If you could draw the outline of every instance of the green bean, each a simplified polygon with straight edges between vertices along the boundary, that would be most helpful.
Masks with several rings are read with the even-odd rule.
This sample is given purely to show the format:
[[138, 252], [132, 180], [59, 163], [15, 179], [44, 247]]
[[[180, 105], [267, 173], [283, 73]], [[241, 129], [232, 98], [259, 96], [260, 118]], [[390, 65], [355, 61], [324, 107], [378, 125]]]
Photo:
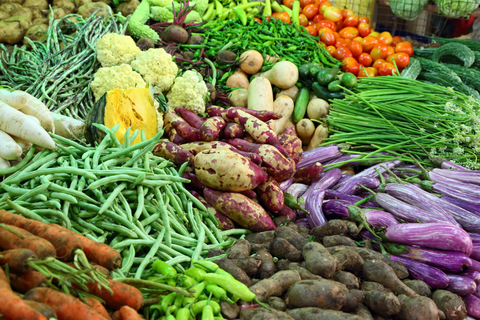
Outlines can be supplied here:
[[[191, 256], [192, 261], [194, 260], [198, 260], [201, 254], [202, 249], [204, 244], [205, 238], [205, 233], [206, 235], [205, 229], [201, 223], [197, 215], [197, 222], [199, 226], [200, 229], [200, 233], [199, 233], [197, 246], [194, 252]], [[191, 266], [193, 267], [193, 263]]]
[[[97, 204], [99, 202], [98, 201], [90, 197], [82, 192], [63, 187], [57, 184], [53, 183], [51, 183], [49, 187], [50, 190], [60, 192], [67, 194], [68, 194], [79, 199]], [[46, 178], [45, 179], [44, 183], [47, 183], [48, 179], [46, 177], [42, 177], [42, 178]]]
[[[44, 149], [32, 159], [32, 161], [29, 165], [18, 171], [14, 173], [5, 179], [3, 180], [2, 184], [6, 184], [20, 175], [23, 174], [30, 172], [38, 168], [44, 164], [48, 162], [57, 158], [59, 154], [60, 153], [54, 152], [49, 154], [47, 153], [51, 151], [47, 149]], [[12, 167], [8, 169], [11, 169], [15, 167]], [[34, 149], [33, 146], [31, 150]]]
[[9, 181], [9, 184], [16, 184], [22, 181], [34, 178], [40, 176], [58, 173], [60, 174], [63, 173], [84, 176], [89, 179], [97, 180], [96, 176], [86, 170], [73, 168], [69, 167], [61, 167], [59, 168], [51, 168], [40, 170], [35, 171], [30, 173], [19, 175], [16, 179]]
[[216, 256], [212, 257], [208, 257], [203, 260], [208, 261], [213, 261], [213, 262], [219, 259], [223, 258], [227, 258], [228, 256], [228, 254], [223, 254]]
[[92, 190], [97, 189], [102, 186], [116, 182], [122, 181], [133, 182], [135, 181], [135, 178], [128, 175], [122, 174], [119, 175], [106, 177], [98, 180], [92, 183], [88, 186], [87, 190]]
[[182, 263], [191, 261], [191, 258], [184, 256], [179, 256], [181, 257], [176, 257], [165, 262], [169, 265], [172, 266], [180, 265], [178, 264]]
[[207, 218], [206, 221], [208, 226], [213, 232], [218, 242], [223, 242], [224, 240], [224, 236], [222, 236], [222, 235], [219, 228], [217, 228], [210, 218]]
[[123, 194], [120, 193], [119, 196], [120, 201], [123, 205], [124, 206], [127, 217], [130, 221], [133, 221], [133, 218], [131, 209], [127, 201], [123, 195]]
[[130, 146], [130, 137], [131, 127], [128, 127], [125, 132], [124, 135], [124, 144], [121, 146], [124, 148], [126, 148]]
[[97, 241], [102, 243], [106, 243], [105, 242], [109, 233], [108, 232], [104, 232], [103, 234], [99, 236]]
[[95, 225], [83, 220], [84, 219], [78, 218], [74, 220], [80, 225], [87, 229], [91, 230], [97, 233], [101, 234], [105, 233], [105, 231], [101, 229], [96, 226]]
[[115, 250], [120, 250], [125, 247], [132, 245], [137, 245], [152, 246], [155, 242], [155, 240], [150, 240], [130, 239], [126, 239], [113, 245], [112, 248], [117, 249]]
[[9, 194], [12, 196], [19, 195], [21, 196], [29, 192], [29, 190], [24, 189], [11, 186], [7, 185], [9, 184], [5, 184], [1, 183], [0, 186], [2, 188]]
[[63, 137], [53, 133], [49, 132], [50, 136], [55, 140], [61, 143], [77, 148], [79, 151], [83, 152], [87, 152], [90, 150], [86, 147], [81, 145], [74, 141]]
[[92, 158], [92, 167], [95, 168], [98, 166], [99, 159], [101, 155], [101, 153], [107, 146], [111, 139], [109, 135], [106, 135], [99, 145], [98, 145]]
[[[210, 229], [201, 221], [200, 222], [202, 226], [204, 230], [205, 228], [206, 235], [210, 241], [211, 242], [214, 244], [218, 244], [219, 242], [215, 237]], [[206, 220], [210, 221], [209, 219]]]
[[80, 210], [78, 214], [77, 215], [79, 218], [86, 219], [92, 218], [98, 215], [96, 213], [83, 210]]
[[115, 199], [123, 189], [127, 186], [126, 183], [122, 183], [116, 187], [114, 191], [110, 194], [106, 200], [102, 205], [98, 214], [101, 214], [107, 210], [112, 204]]
[[56, 217], [60, 219], [65, 223], [64, 227], [68, 229], [70, 229], [71, 225], [71, 222], [69, 218], [60, 211], [48, 209], [37, 209], [31, 211], [33, 212], [40, 215], [44, 215]]
[[137, 185], [138, 198], [137, 207], [136, 211], [134, 215], [134, 217], [137, 221], [139, 219], [142, 213], [142, 211], [144, 207], [144, 191], [143, 186], [139, 185], [138, 187]]
[[116, 243], [121, 242], [125, 237], [124, 235], [120, 234], [118, 234], [109, 244], [110, 247], [114, 247]]
[[131, 243], [128, 251], [124, 250], [127, 252], [126, 258], [125, 256], [122, 260], [122, 266], [120, 270], [122, 272], [126, 274], [130, 271], [131, 267], [132, 267], [135, 256], [135, 249], [133, 245]]
[[171, 203], [177, 214], [177, 215], [182, 216], [184, 216], [183, 210], [181, 209], [179, 204], [173, 193], [170, 186], [164, 186], [166, 187], [162, 187], [162, 189], [166, 194], [170, 200]]
[[116, 137], [115, 133], [117, 132], [120, 126], [120, 124], [115, 125], [114, 127], [110, 129], [108, 128], [104, 125], [96, 123], [95, 123], [92, 125], [96, 127], [100, 130], [104, 132], [108, 135], [110, 136], [112, 142], [116, 147], [120, 147], [121, 149], [121, 145], [120, 143]]
[[[156, 213], [145, 219], [141, 221], [141, 225], [144, 226], [146, 226], [159, 219], [161, 215], [160, 213]], [[163, 220], [162, 223], [163, 225]]]
[[52, 192], [51, 194], [50, 192], [50, 197], [54, 199], [57, 199], [65, 201], [72, 203], [77, 204], [78, 202], [76, 198], [70, 195], [62, 193], [56, 192]]
[[[150, 142], [152, 141], [149, 140], [142, 142], [129, 147], [113, 153], [103, 158], [104, 161], [120, 157], [128, 154], [138, 149], [140, 149], [152, 143]], [[163, 130], [161, 130], [151, 139], [156, 140], [158, 140], [163, 134]]]
[[159, 209], [165, 230], [165, 241], [166, 243], [170, 248], [171, 244], [171, 229], [168, 214], [159, 188], [155, 188], [154, 191], [157, 200], [159, 204]]
[[100, 242], [97, 240], [99, 239], [94, 236], [90, 234], [86, 233], [85, 232], [84, 236], [91, 240], [95, 241], [96, 242]]
[[30, 219], [36, 220], [45, 223], [49, 223], [41, 217], [39, 215], [32, 211], [19, 205], [20, 204], [15, 203], [8, 199], [7, 198], [6, 202], [10, 207], [18, 213]]
[[162, 230], [155, 241], [154, 245], [152, 247], [138, 268], [135, 274], [134, 278], [139, 279], [140, 279], [143, 272], [148, 263], [150, 263], [152, 258], [153, 258], [157, 251], [158, 251], [164, 236], [166, 232], [166, 230]]
[[221, 231], [221, 235], [225, 237], [225, 236], [236, 235], [247, 235], [253, 233], [249, 230], [245, 229], [231, 229], [229, 230]]
[[133, 231], [123, 226], [118, 225], [102, 221], [100, 221], [96, 223], [98, 227], [103, 228], [110, 231], [116, 231], [114, 232], [120, 233], [128, 237], [133, 238], [138, 238], [138, 235]]
[[137, 162], [140, 158], [144, 157], [145, 154], [153, 149], [153, 148], [157, 143], [157, 141], [151, 141], [144, 149], [139, 152], [123, 165], [123, 167], [127, 167], [132, 165], [132, 164]]
[[179, 245], [173, 244], [172, 243], [171, 248], [178, 251], [179, 252], [188, 256], [193, 256], [191, 255], [195, 252], [194, 251]]

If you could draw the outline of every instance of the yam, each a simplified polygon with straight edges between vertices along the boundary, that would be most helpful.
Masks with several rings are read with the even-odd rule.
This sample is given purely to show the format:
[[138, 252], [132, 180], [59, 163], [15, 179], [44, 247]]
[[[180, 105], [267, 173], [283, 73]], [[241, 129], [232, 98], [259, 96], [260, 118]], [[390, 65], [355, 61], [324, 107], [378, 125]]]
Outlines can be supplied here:
[[[74, 1], [76, 8], [78, 8], [87, 3], [89, 3], [93, 1], [91, 0], [76, 0]], [[124, 2], [120, 3], [117, 7], [117, 13], [121, 11], [118, 10], [118, 8], [123, 4], [128, 2]], [[124, 15], [125, 17], [128, 15]], [[123, 13], [122, 14], [123, 16]]]
[[296, 249], [291, 243], [286, 240], [282, 238], [275, 238], [271, 244], [270, 251], [272, 255], [280, 259], [287, 259], [293, 262], [299, 261], [303, 259], [302, 251]]
[[287, 151], [289, 157], [294, 157], [298, 155], [302, 150], [302, 142], [298, 136], [297, 136], [295, 127], [296, 126], [292, 125], [287, 126], [284, 130], [278, 137], [280, 145]]
[[84, 18], [82, 19], [86, 19], [90, 17], [95, 11], [100, 10], [96, 15], [97, 16], [104, 15], [108, 14], [107, 4], [103, 2], [90, 2], [92, 3], [88, 3], [84, 4], [78, 8], [78, 12], [76, 12]]
[[305, 308], [300, 308], [287, 311], [287, 314], [296, 320], [367, 320], [357, 315], [354, 315], [346, 313], [340, 311], [328, 310], [312, 307]]
[[355, 223], [355, 222], [347, 220], [345, 222], [347, 226], [348, 230], [348, 232], [351, 236], [355, 236], [359, 234], [360, 231]]
[[415, 296], [417, 294], [402, 282], [396, 275], [392, 268], [384, 262], [380, 260], [367, 260], [363, 265], [363, 275], [366, 280], [373, 281], [377, 282], [381, 284], [385, 287], [391, 289], [396, 295], [403, 294], [409, 297]]
[[276, 310], [282, 311], [286, 311], [287, 307], [286, 304], [283, 299], [282, 299], [278, 297], [270, 297], [268, 300], [268, 305], [269, 303], [270, 307]]
[[319, 243], [315, 242], [310, 242], [304, 246], [303, 251], [303, 255], [305, 259], [305, 265], [306, 269], [314, 274], [319, 275], [325, 278], [330, 278], [336, 272], [337, 262], [335, 258], [326, 250], [324, 246]]
[[[49, 22], [48, 18], [45, 18], [44, 15], [38, 6], [31, 6], [33, 7], [29, 7], [28, 8], [32, 13], [32, 25], [36, 25], [33, 21], [36, 21], [34, 20], [41, 21], [40, 25], [41, 24], [49, 24]], [[37, 20], [38, 19], [47, 19], [45, 23], [45, 20]], [[27, 7], [25, 7], [23, 8], [27, 8]], [[40, 23], [36, 23], [38, 24]]]
[[360, 303], [361, 304], [358, 304], [356, 311], [355, 309], [355, 314], [359, 316], [364, 320], [373, 320], [373, 317], [371, 313], [368, 309], [364, 304]]
[[275, 272], [275, 264], [273, 261], [273, 257], [268, 250], [264, 249], [257, 251], [255, 258], [256, 259], [262, 262], [261, 263], [258, 269], [257, 276], [261, 279], [270, 278]]
[[284, 270], [276, 273], [271, 277], [267, 279], [263, 279], [253, 286], [250, 287], [250, 290], [255, 293], [259, 301], [265, 300], [272, 296], [280, 296], [287, 290], [291, 289], [292, 285], [301, 281], [300, 275], [297, 271], [291, 270]]
[[410, 288], [418, 294], [422, 296], [428, 297], [431, 295], [431, 291], [429, 286], [423, 281], [419, 280], [409, 280], [403, 280], [403, 282]]
[[30, 22], [33, 21], [33, 13], [31, 9], [29, 8], [24, 7], [20, 7], [20, 8], [14, 10], [9, 13], [12, 16], [23, 16], [27, 17]]
[[361, 285], [361, 290], [364, 291], [373, 291], [371, 290], [378, 291], [389, 291], [391, 290], [386, 290], [384, 286], [379, 283], [371, 281], [363, 281]]
[[14, 12], [14, 11], [22, 8], [22, 5], [18, 4], [19, 3], [7, 2], [9, 3], [4, 3], [0, 5], [0, 11], [6, 12], [12, 16], [11, 13]]
[[225, 253], [223, 249], [219, 248], [211, 248], [213, 249], [209, 249], [206, 255], [207, 258], [210, 258], [219, 256], [224, 254]]
[[436, 304], [438, 309], [442, 311], [445, 315], [447, 320], [458, 320], [465, 319], [467, 315], [466, 305], [461, 297], [453, 293], [446, 290], [437, 290], [432, 294], [432, 299]]
[[281, 311], [273, 309], [267, 310], [264, 308], [258, 307], [256, 308], [248, 308], [240, 310], [240, 320], [253, 320], [251, 319], [259, 320], [263, 319], [264, 320], [294, 320], [285, 313]]
[[0, 21], [0, 42], [11, 44], [15, 44], [21, 41], [30, 27], [31, 23], [27, 17], [23, 16], [12, 16], [4, 20]]
[[364, 291], [364, 297], [363, 302], [368, 309], [377, 314], [381, 316], [389, 317], [395, 315], [399, 313], [401, 309], [401, 303], [399, 299], [391, 292], [379, 291], [372, 290], [370, 291]]
[[346, 246], [357, 247], [357, 245], [354, 240], [348, 237], [341, 235], [334, 235], [332, 236], [327, 236], [323, 238], [323, 245], [326, 247], [331, 247], [341, 245]]
[[308, 242], [306, 239], [290, 227], [283, 226], [276, 229], [275, 232], [276, 237], [278, 237], [282, 238], [286, 240], [291, 244], [298, 250], [302, 251], [304, 247]]
[[267, 231], [263, 232], [260, 232], [251, 234], [246, 236], [245, 239], [246, 240], [252, 244], [264, 244], [269, 242], [271, 243], [275, 238], [275, 231]]
[[244, 239], [239, 239], [229, 248], [228, 248], [226, 252], [228, 255], [227, 257], [230, 259], [235, 259], [246, 258], [250, 257], [251, 247], [251, 246], [250, 242]]
[[301, 280], [316, 280], [321, 279], [321, 277], [317, 275], [312, 274], [312, 273], [303, 267], [302, 267], [297, 263], [292, 262], [287, 265], [288, 270], [294, 270], [298, 272], [300, 274]]
[[310, 234], [314, 236], [317, 241], [322, 241], [325, 236], [340, 235], [344, 235], [348, 233], [348, 228], [345, 222], [346, 221], [340, 220], [335, 219], [333, 220], [329, 220], [326, 224], [322, 226], [318, 226], [311, 229]]
[[23, 7], [38, 7], [40, 10], [44, 10], [48, 9], [48, 1], [46, 0], [25, 0], [23, 4]]
[[318, 280], [305, 280], [299, 281], [293, 284], [288, 291], [285, 298], [285, 302], [289, 308], [296, 308], [315, 307], [325, 309], [340, 310], [346, 302], [347, 293], [349, 292], [345, 285], [334, 281], [323, 279]]
[[346, 297], [346, 301], [342, 308], [342, 311], [349, 312], [350, 312], [354, 311], [362, 300], [364, 296], [361, 290], [353, 289], [347, 293]]
[[346, 249], [346, 250], [339, 251], [332, 254], [332, 255], [337, 261], [337, 271], [345, 270], [353, 273], [357, 275], [361, 275], [363, 265], [365, 262], [361, 256], [355, 251]]
[[427, 297], [421, 296], [417, 296], [410, 298], [404, 295], [399, 295], [399, 299], [402, 303], [401, 309], [396, 318], [399, 320], [439, 320], [439, 311], [433, 300]]
[[349, 272], [343, 271], [337, 271], [332, 277], [331, 279], [338, 282], [343, 283], [349, 290], [358, 289], [360, 288], [359, 280], [355, 275]]
[[231, 320], [236, 319], [240, 311], [239, 306], [236, 304], [231, 303], [224, 301], [223, 300], [220, 304], [221, 308], [221, 313], [223, 316], [224, 317]]
[[226, 271], [231, 274], [234, 278], [242, 283], [247, 286], [250, 286], [251, 282], [250, 278], [248, 276], [243, 270], [233, 263], [234, 262], [227, 258], [222, 258], [215, 261], [215, 263], [222, 269]]
[[231, 259], [231, 261], [241, 269], [249, 276], [254, 276], [258, 271], [261, 264], [261, 261], [260, 261], [255, 258], [251, 257], [246, 257], [248, 258]]

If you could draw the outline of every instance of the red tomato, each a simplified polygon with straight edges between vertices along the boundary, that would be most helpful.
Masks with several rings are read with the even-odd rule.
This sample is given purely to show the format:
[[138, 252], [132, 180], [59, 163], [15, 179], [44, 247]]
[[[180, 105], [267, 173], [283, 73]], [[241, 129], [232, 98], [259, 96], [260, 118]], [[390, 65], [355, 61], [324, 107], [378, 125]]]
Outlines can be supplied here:
[[344, 38], [345, 39], [353, 39], [357, 37], [358, 35], [358, 29], [357, 29], [353, 27], [348, 27], [341, 29], [339, 32], [340, 37]]
[[363, 42], [364, 42], [362, 37], [357, 37], [352, 40], [355, 41], [356, 41], [362, 44], [363, 46]]
[[318, 14], [319, 10], [319, 9], [318, 5], [314, 4], [309, 4], [305, 6], [302, 12], [308, 19], [312, 19]]
[[378, 39], [372, 36], [368, 36], [363, 39], [364, 40], [363, 47], [363, 52], [370, 52], [373, 48], [378, 42]]
[[314, 36], [318, 36], [318, 33], [314, 26], [310, 25], [311, 26], [307, 26], [306, 28], [310, 35]]
[[[322, 13], [326, 19], [331, 21], [336, 22], [340, 21], [342, 18], [342, 13], [340, 9], [332, 6], [327, 6], [323, 12]], [[326, 2], [322, 4], [323, 6]]]
[[379, 74], [382, 76], [387, 76], [391, 75], [396, 74], [396, 70], [393, 64], [386, 62], [384, 63], [383, 63], [379, 69]]
[[360, 68], [360, 70], [358, 76], [359, 77], [367, 77], [368, 74], [368, 77], [374, 77], [378, 75], [378, 70], [372, 67], [368, 67], [366, 68]]
[[400, 38], [402, 37], [396, 36], [392, 38], [392, 44], [391, 44], [395, 49], [395, 46], [399, 43], [404, 41]]
[[393, 47], [391, 46], [387, 46], [387, 56], [395, 53], [395, 51]]
[[373, 60], [371, 56], [367, 53], [361, 53], [357, 59], [359, 63], [365, 67], [369, 67], [372, 64]]
[[409, 63], [410, 62], [410, 58], [407, 53], [399, 52], [401, 53], [396, 53], [388, 56], [386, 61], [393, 64], [393, 60], [394, 60], [398, 68], [401, 69], [405, 68]]
[[323, 20], [325, 20], [323, 16], [324, 15], [318, 14], [313, 18], [313, 22], [317, 23]]
[[[254, 20], [259, 23], [262, 23], [262, 21], [258, 18], [255, 17]], [[267, 19], [267, 17], [264, 18]]]
[[365, 23], [369, 24], [370, 21], [369, 18], [364, 16], [365, 17], [360, 17], [359, 20], [360, 23]]
[[300, 7], [299, 10], [299, 14], [303, 12], [303, 8]]
[[286, 23], [290, 24], [291, 21], [290, 18], [289, 14], [286, 12], [282, 12], [278, 14], [275, 18], [280, 20]]
[[359, 23], [358, 27], [359, 33], [361, 37], [366, 37], [370, 34], [371, 30], [371, 27], [367, 24], [369, 23]]
[[380, 36], [380, 33], [375, 31], [373, 31], [368, 35], [373, 36], [377, 38], [381, 37]]
[[343, 25], [344, 19], [342, 16], [341, 20], [335, 23], [337, 28], [337, 30], [339, 30], [343, 29]]
[[[264, 17], [264, 19], [270, 22], [271, 20], [271, 16], [268, 16]], [[257, 17], [256, 19], [258, 19]]]
[[338, 47], [336, 51], [333, 56], [337, 59], [341, 61], [346, 58], [348, 57], [352, 57], [352, 54], [350, 50], [345, 47]]
[[385, 59], [387, 56], [387, 52], [388, 48], [385, 44], [381, 43], [377, 43], [372, 49], [370, 53], [371, 57], [372, 57], [373, 61], [375, 61], [379, 59]]
[[[338, 48], [343, 47], [347, 48], [348, 44], [349, 43], [345, 40], [347, 39], [339, 38], [338, 38], [335, 43], [335, 46], [338, 50]], [[339, 60], [341, 60], [340, 58]]]
[[300, 25], [304, 26], [304, 27], [308, 26], [308, 22], [309, 22], [307, 17], [303, 14], [299, 14], [299, 19]]
[[361, 43], [357, 41], [353, 40], [347, 45], [347, 47], [352, 53], [354, 57], [360, 56], [362, 54], [363, 50]]
[[403, 41], [405, 42], [398, 43], [395, 48], [395, 53], [401, 53], [401, 52], [405, 53], [409, 55], [409, 57], [412, 57], [414, 52], [412, 45], [407, 41]]
[[300, 7], [303, 8], [308, 5], [311, 4], [315, 3], [314, 2], [314, 0], [300, 0]]
[[359, 20], [357, 16], [353, 15], [345, 18], [343, 24], [344, 27], [357, 27], [359, 23]]
[[318, 34], [320, 37], [321, 42], [328, 46], [332, 46], [336, 43], [336, 39], [334, 34], [332, 30], [331, 29], [327, 27], [323, 27], [323, 28], [318, 29]]
[[383, 64], [383, 63], [387, 62], [383, 59], [379, 59], [377, 60], [373, 63], [373, 67], [378, 70]]
[[391, 45], [393, 39], [391, 34], [388, 32], [382, 32], [379, 37], [380, 42], [385, 44], [387, 45]]
[[334, 30], [334, 34], [337, 41], [340, 39], [341, 39], [341, 38], [338, 33], [339, 32], [335, 32]]
[[277, 18], [280, 13], [281, 12], [274, 12], [271, 16], [272, 18], [276, 18], [279, 19]]
[[283, 0], [283, 5], [287, 6], [288, 8], [292, 9], [293, 5], [293, 2], [296, 0]]
[[331, 7], [332, 5], [330, 1], [324, 1], [320, 3], [320, 5], [319, 10], [320, 8], [320, 12], [323, 16], [325, 10], [327, 7]]
[[342, 60], [342, 70], [345, 72], [349, 72], [355, 75], [358, 75], [360, 66], [358, 62], [352, 57], [347, 57]]
[[314, 26], [315, 29], [317, 29], [316, 25], [313, 21], [309, 20], [308, 22], [308, 26]]
[[314, 0], [314, 3], [318, 5], [319, 5], [327, 0]]
[[327, 51], [331, 54], [330, 55], [334, 56], [332, 55], [336, 52], [336, 48], [333, 46], [331, 45], [327, 47]]
[[336, 27], [335, 23], [331, 22], [333, 21], [325, 20], [320, 20], [322, 21], [318, 22], [318, 26], [321, 28], [326, 27], [330, 28], [334, 33], [337, 30]]

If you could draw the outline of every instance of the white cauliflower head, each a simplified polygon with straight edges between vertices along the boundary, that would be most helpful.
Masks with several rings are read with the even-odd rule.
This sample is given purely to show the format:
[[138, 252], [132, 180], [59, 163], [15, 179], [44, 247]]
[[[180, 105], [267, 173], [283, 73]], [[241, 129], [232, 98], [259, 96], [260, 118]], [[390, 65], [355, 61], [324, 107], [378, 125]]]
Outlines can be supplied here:
[[138, 53], [135, 59], [131, 62], [131, 66], [141, 74], [145, 81], [161, 90], [163, 92], [168, 91], [171, 87], [178, 72], [178, 68], [171, 55], [167, 53], [164, 49], [149, 49], [149, 50]]
[[126, 64], [130, 64], [134, 60], [136, 55], [141, 51], [136, 45], [135, 41], [129, 36], [122, 35], [114, 33], [107, 33], [100, 39], [98, 41], [96, 45], [97, 57], [98, 61], [101, 63], [102, 67], [108, 67], [116, 65]]
[[208, 92], [207, 87], [200, 74], [195, 71], [187, 70], [181, 77], [177, 77], [169, 93], [167, 94], [168, 106], [173, 108], [178, 107], [184, 107], [198, 114], [205, 113], [205, 98]]
[[132, 88], [145, 88], [146, 84], [141, 75], [133, 70], [131, 66], [127, 64], [120, 64], [122, 65], [109, 67], [101, 68], [94, 74], [94, 78], [90, 86], [94, 94], [96, 101], [100, 99], [104, 93], [114, 89], [120, 89], [124, 90]]

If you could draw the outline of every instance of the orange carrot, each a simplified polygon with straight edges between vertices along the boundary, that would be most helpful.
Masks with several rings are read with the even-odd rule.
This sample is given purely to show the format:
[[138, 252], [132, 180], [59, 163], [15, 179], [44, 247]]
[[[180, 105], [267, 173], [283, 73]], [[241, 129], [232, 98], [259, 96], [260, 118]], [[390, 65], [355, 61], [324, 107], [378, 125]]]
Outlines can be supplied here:
[[99, 288], [98, 284], [91, 282], [86, 283], [89, 293], [94, 295], [98, 297], [104, 301], [106, 306], [111, 308], [117, 310], [126, 305], [136, 310], [137, 310], [141, 307], [143, 299], [142, 294], [138, 289], [132, 286], [115, 281], [111, 280], [108, 280], [113, 291], [113, 295], [109, 292], [103, 287]]
[[[29, 249], [35, 253], [39, 259], [43, 259], [46, 257], [55, 257], [55, 249], [51, 243], [46, 240], [36, 236], [25, 230], [14, 226], [7, 226], [11, 229], [16, 232], [13, 233], [0, 225], [0, 247], [5, 250], [21, 248]], [[20, 234], [22, 238], [18, 237], [15, 233]]]
[[20, 249], [14, 249], [0, 252], [0, 265], [8, 264], [11, 270], [18, 273], [24, 273], [30, 270], [30, 268], [27, 264], [27, 260], [31, 258], [38, 258], [32, 250], [18, 248]]
[[107, 320], [102, 316], [86, 304], [72, 296], [50, 288], [36, 288], [29, 291], [23, 298], [27, 300], [31, 300], [45, 304], [51, 307], [56, 313], [59, 320]]
[[90, 307], [105, 318], [105, 319], [110, 320], [112, 320], [110, 316], [104, 306], [96, 299], [91, 297], [89, 297], [85, 298], [86, 301], [88, 306]]
[[127, 306], [124, 306], [121, 308], [113, 314], [113, 320], [144, 320], [135, 310]]
[[55, 224], [47, 224], [30, 219], [25, 218], [19, 215], [14, 214], [4, 210], [0, 210], [0, 223], [3, 223], [16, 226], [16, 227], [21, 228], [29, 232], [50, 242], [55, 248], [57, 257], [62, 260], [69, 261], [73, 260], [74, 254], [77, 249], [83, 250], [83, 246], [79, 237], [73, 236], [63, 228]]
[[6, 319], [25, 320], [48, 320], [42, 314], [28, 306], [24, 302], [20, 297], [13, 293], [8, 282], [8, 280], [2, 268], [0, 268], [0, 312]]
[[45, 283], [47, 279], [44, 275], [37, 271], [30, 270], [20, 275], [10, 274], [10, 281], [11, 285], [16, 291], [21, 293], [25, 293], [32, 289], [40, 286]]
[[57, 316], [54, 310], [49, 306], [45, 305], [45, 304], [30, 300], [24, 300], [24, 303], [33, 309], [37, 311], [42, 314], [42, 315], [48, 319], [53, 318], [57, 318]]
[[[96, 270], [105, 275], [108, 277], [110, 277], [110, 271], [106, 268], [97, 264], [91, 264]], [[66, 264], [74, 268], [77, 268], [74, 263], [68, 262]]]
[[122, 257], [118, 251], [103, 243], [97, 242], [81, 235], [81, 240], [84, 248], [84, 252], [89, 261], [94, 262], [110, 270], [114, 270], [120, 268], [122, 263]]

